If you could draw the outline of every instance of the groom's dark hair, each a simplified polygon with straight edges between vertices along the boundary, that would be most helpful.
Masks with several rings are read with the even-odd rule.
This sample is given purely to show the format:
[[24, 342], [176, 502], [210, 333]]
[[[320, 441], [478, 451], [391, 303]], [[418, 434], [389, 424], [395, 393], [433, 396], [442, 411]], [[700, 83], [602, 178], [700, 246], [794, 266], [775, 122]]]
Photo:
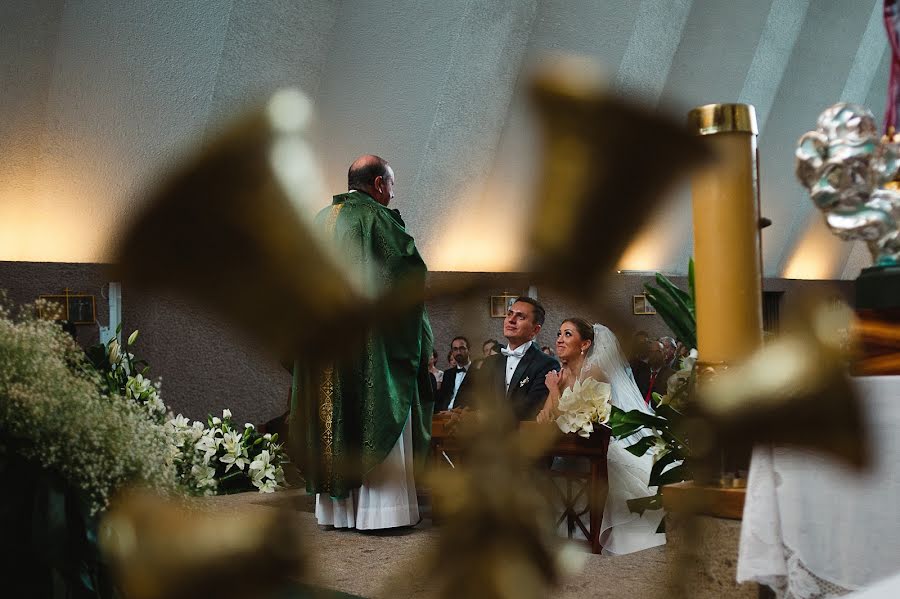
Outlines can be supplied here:
[[543, 326], [544, 322], [545, 322], [546, 312], [543, 306], [536, 300], [527, 296], [521, 296], [516, 298], [515, 302], [521, 302], [529, 304], [533, 306], [534, 322], [535, 324]]

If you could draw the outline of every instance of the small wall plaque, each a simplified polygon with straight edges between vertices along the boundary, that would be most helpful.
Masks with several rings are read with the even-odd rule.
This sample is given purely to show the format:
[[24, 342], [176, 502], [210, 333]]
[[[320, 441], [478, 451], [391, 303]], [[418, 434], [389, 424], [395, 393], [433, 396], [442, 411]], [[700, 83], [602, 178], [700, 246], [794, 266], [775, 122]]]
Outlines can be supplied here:
[[70, 293], [66, 289], [63, 295], [39, 295], [40, 299], [55, 304], [58, 308], [58, 313], [51, 313], [51, 311], [42, 309], [40, 315], [42, 318], [47, 317], [56, 317], [57, 314], [63, 319], [77, 325], [92, 324], [96, 323], [95, 296], [86, 294]]
[[655, 309], [648, 300], [646, 295], [633, 295], [633, 314], [638, 315], [651, 315], [657, 313]]
[[518, 295], [513, 295], [503, 294], [505, 295], [493, 296], [490, 297], [490, 316], [494, 318], [505, 318], [510, 307], [515, 301]]

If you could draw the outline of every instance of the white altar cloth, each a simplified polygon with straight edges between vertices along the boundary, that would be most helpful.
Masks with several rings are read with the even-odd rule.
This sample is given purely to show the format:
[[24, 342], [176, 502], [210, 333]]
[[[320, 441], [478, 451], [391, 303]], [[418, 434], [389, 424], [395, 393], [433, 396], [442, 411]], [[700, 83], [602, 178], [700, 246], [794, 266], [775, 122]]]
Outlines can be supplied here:
[[835, 596], [870, 585], [900, 571], [900, 376], [853, 378], [863, 402], [864, 414], [871, 440], [872, 468], [863, 474], [857, 474], [822, 455], [808, 451], [767, 446], [756, 447], [752, 457], [742, 526], [737, 573], [738, 582], [753, 581], [773, 587], [780, 597], [810, 599]]

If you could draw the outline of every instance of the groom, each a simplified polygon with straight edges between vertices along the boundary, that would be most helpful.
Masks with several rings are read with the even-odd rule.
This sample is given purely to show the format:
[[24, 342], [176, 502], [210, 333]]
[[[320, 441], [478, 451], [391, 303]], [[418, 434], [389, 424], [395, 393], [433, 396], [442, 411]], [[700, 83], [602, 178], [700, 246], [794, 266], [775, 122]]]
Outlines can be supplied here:
[[545, 320], [545, 311], [539, 302], [529, 297], [519, 297], [510, 307], [504, 322], [504, 335], [508, 341], [508, 346], [499, 354], [486, 357], [481, 368], [474, 371], [464, 379], [457, 393], [455, 407], [477, 407], [476, 393], [484, 393], [487, 397], [477, 398], [483, 401], [488, 399], [508, 403], [518, 421], [533, 420], [543, 406], [548, 394], [545, 377], [550, 370], [559, 370], [559, 364], [555, 359], [544, 354], [534, 341]]

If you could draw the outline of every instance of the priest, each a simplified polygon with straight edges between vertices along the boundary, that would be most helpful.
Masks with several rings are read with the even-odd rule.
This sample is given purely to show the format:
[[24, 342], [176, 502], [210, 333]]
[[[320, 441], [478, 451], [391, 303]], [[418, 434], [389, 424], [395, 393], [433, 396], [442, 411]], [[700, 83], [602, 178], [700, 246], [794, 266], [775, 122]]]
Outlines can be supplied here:
[[[374, 326], [352, 344], [346, 356], [330, 364], [295, 363], [293, 379], [289, 453], [306, 481], [307, 491], [316, 494], [316, 518], [320, 525], [367, 530], [414, 525], [420, 520], [414, 480], [415, 465], [423, 463], [430, 443], [433, 398], [427, 363], [433, 350], [432, 331], [422, 302], [399, 318], [392, 318], [389, 325]], [[427, 268], [397, 211], [387, 207], [394, 196], [394, 172], [387, 162], [378, 156], [368, 155], [355, 159], [348, 172], [348, 192], [334, 197], [332, 204], [317, 215], [316, 224], [358, 271], [369, 291], [382, 296], [401, 285], [411, 293], [422, 292]]]

